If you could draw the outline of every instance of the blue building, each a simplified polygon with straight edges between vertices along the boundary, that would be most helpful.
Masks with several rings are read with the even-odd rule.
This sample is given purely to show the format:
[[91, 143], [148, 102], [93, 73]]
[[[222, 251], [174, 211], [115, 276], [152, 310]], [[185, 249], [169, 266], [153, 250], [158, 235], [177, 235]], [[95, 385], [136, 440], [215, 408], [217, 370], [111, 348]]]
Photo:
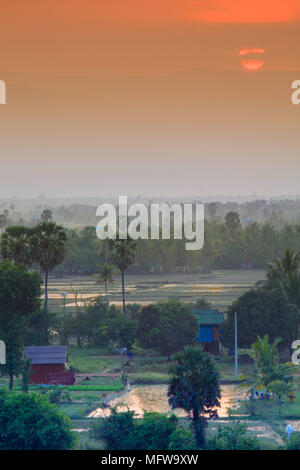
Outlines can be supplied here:
[[217, 355], [220, 353], [220, 346], [221, 326], [224, 320], [223, 313], [217, 310], [192, 310], [192, 314], [193, 313], [198, 323], [199, 327], [199, 331], [197, 341], [203, 345], [204, 351]]

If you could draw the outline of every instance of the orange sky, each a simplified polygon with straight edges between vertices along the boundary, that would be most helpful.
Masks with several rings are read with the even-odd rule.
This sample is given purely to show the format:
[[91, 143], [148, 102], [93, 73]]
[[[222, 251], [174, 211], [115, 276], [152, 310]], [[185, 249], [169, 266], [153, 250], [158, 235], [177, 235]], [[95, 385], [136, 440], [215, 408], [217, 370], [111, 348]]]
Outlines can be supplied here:
[[299, 0], [154, 0], [42, 0], [15, 0], [1, 6], [1, 17], [4, 21], [3, 26], [10, 30], [14, 27], [26, 30], [33, 25], [39, 30], [48, 29], [54, 21], [56, 28], [66, 27], [74, 30], [77, 21], [82, 28], [92, 24], [115, 22], [123, 23], [175, 22], [205, 21], [212, 22], [278, 22], [295, 20], [299, 17], [300, 9]]
[[268, 53], [267, 68], [295, 68], [299, 63], [300, 47], [296, 31], [299, 27], [300, 0], [112, 0], [15, 0], [0, 6], [0, 55], [2, 72], [103, 75], [157, 75], [192, 67], [217, 68], [236, 68], [239, 64], [235, 57], [241, 47], [264, 47]]
[[[300, 0], [16, 0], [8, 1], [0, 0], [0, 79], [7, 82], [7, 105], [0, 107], [0, 151], [2, 178], [0, 195], [35, 195], [42, 192], [63, 195], [107, 193], [111, 194], [154, 193], [197, 193], [202, 188], [204, 193], [230, 193], [267, 192], [277, 194], [298, 191], [300, 106], [292, 107], [290, 99], [290, 84], [300, 76]], [[263, 60], [265, 66], [255, 72], [242, 68], [239, 52], [243, 49], [264, 50], [263, 59], [258, 52], [253, 60]]]

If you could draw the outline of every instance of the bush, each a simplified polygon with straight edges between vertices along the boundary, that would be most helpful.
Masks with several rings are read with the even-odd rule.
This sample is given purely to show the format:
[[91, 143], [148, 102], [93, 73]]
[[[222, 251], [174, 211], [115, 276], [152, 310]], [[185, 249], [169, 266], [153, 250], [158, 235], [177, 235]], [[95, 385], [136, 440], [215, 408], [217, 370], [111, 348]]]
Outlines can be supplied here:
[[23, 393], [7, 392], [0, 389], [0, 450], [64, 450], [71, 449], [74, 444], [74, 435], [71, 431], [71, 420], [58, 411], [55, 405], [51, 405], [46, 397], [36, 393], [29, 394]]
[[300, 450], [300, 433], [299, 431], [297, 432], [293, 432], [290, 438], [287, 443], [286, 448], [288, 450]]
[[158, 349], [161, 353], [168, 356], [182, 349], [187, 345], [196, 343], [199, 328], [195, 318], [191, 311], [191, 306], [174, 299], [164, 302], [160, 302], [156, 305], [150, 305], [143, 307], [138, 320], [136, 335], [141, 347]]
[[113, 409], [111, 414], [108, 418], [96, 420], [92, 423], [90, 433], [91, 437], [98, 440], [104, 440], [106, 445], [107, 449], [112, 450], [122, 450], [126, 449], [125, 444], [127, 438], [134, 430], [134, 412], [129, 411], [117, 413], [117, 409]]
[[213, 437], [207, 440], [207, 449], [212, 450], [260, 450], [258, 438], [247, 435], [247, 425], [243, 423], [237, 422], [232, 425], [225, 426], [223, 427], [219, 426], [218, 429], [217, 434]]
[[268, 334], [272, 343], [277, 336], [283, 340], [280, 344], [280, 349], [284, 349], [291, 344], [295, 336], [295, 332], [297, 328], [297, 310], [285, 298], [282, 293], [273, 291], [266, 291], [262, 289], [252, 289], [241, 296], [236, 300], [228, 310], [227, 319], [224, 323], [222, 329], [222, 344], [231, 351], [234, 349], [234, 313], [238, 311], [239, 348], [249, 348], [257, 339], [258, 335], [262, 337]]
[[180, 427], [173, 432], [170, 437], [170, 441], [169, 443], [168, 450], [195, 450], [196, 448], [196, 444], [194, 436], [194, 433], [190, 430]]
[[[90, 432], [91, 437], [99, 440], [104, 439], [107, 449], [112, 450], [167, 450], [171, 441], [169, 441], [177, 426], [178, 419], [173, 415], [169, 417], [163, 414], [155, 413], [144, 413], [143, 419], [134, 419], [134, 412], [130, 411], [118, 413], [116, 409], [113, 409], [111, 415], [107, 418], [98, 420], [92, 423], [92, 428]], [[174, 440], [177, 437], [173, 436]]]

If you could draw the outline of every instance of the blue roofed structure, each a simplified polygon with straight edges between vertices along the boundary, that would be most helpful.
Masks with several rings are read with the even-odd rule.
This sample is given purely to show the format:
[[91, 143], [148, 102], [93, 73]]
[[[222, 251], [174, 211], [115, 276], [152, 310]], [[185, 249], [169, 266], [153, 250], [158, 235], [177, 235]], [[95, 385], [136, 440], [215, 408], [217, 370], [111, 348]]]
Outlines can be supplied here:
[[196, 319], [199, 326], [199, 332], [198, 336], [197, 341], [203, 345], [204, 350], [213, 354], [220, 354], [220, 344], [221, 326], [224, 320], [223, 313], [217, 310], [201, 310], [193, 309], [192, 312]]

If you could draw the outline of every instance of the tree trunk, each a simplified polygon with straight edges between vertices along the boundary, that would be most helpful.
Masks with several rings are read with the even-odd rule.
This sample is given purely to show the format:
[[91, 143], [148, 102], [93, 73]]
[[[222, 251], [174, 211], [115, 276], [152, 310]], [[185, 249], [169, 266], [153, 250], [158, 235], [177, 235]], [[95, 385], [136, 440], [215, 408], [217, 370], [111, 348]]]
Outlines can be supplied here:
[[121, 272], [122, 280], [122, 293], [123, 309], [123, 313], [126, 314], [126, 310], [125, 297], [125, 286], [124, 271]]
[[44, 308], [47, 309], [48, 307], [48, 274], [49, 274], [47, 270], [45, 273], [45, 291]]
[[252, 387], [250, 394], [250, 412], [251, 416], [254, 416], [255, 412], [254, 411], [254, 390]]
[[77, 335], [77, 347], [81, 348], [81, 337], [79, 332]]
[[45, 273], [45, 291], [44, 310], [43, 314], [44, 318], [44, 328], [45, 344], [47, 345], [49, 344], [48, 331], [48, 276], [49, 274], [47, 270]]
[[193, 409], [193, 415], [192, 419], [195, 437], [196, 442], [197, 446], [197, 449], [201, 449], [205, 448], [206, 443], [205, 438], [204, 429], [204, 425], [205, 423], [204, 418], [200, 417], [197, 409]]
[[14, 377], [12, 372], [9, 372], [9, 389], [10, 391], [13, 390], [14, 382]]
[[108, 291], [107, 284], [107, 280], [105, 280], [105, 291], [106, 299], [108, 302]]

